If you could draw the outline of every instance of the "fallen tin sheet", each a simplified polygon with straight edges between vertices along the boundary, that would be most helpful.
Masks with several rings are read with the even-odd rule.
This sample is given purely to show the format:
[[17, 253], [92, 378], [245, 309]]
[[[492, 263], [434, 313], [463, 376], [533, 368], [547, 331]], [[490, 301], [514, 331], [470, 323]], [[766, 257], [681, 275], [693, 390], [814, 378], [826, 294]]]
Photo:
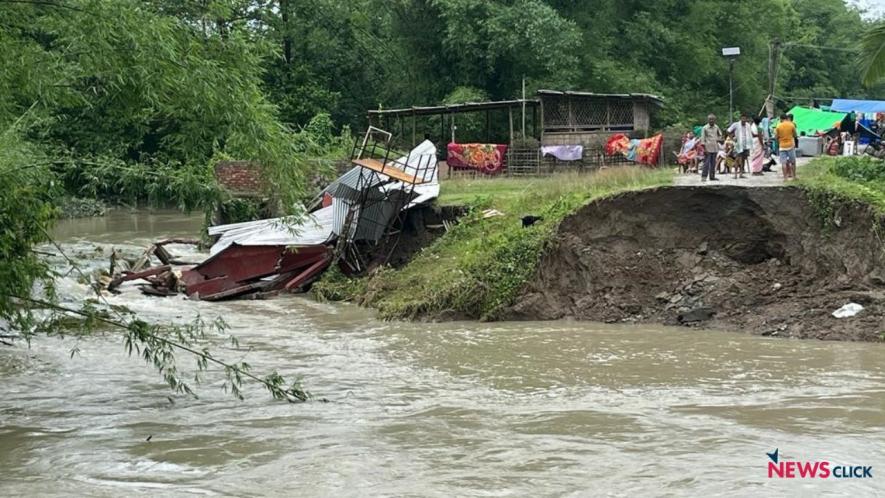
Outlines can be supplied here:
[[303, 274], [318, 275], [317, 266], [326, 267], [331, 259], [331, 249], [323, 245], [306, 246], [295, 248], [274, 245], [258, 246], [243, 246], [234, 244], [191, 269], [183, 271], [181, 279], [189, 296], [205, 300], [218, 300], [255, 292], [266, 292], [286, 289], [293, 290], [310, 281]]

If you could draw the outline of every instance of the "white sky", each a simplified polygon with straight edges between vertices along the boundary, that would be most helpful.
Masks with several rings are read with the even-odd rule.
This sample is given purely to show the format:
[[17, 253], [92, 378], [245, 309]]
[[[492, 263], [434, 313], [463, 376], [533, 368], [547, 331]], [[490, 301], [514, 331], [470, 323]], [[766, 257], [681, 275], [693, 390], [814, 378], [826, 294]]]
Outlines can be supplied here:
[[885, 17], [885, 0], [851, 0], [849, 1], [867, 10], [867, 18], [880, 19]]

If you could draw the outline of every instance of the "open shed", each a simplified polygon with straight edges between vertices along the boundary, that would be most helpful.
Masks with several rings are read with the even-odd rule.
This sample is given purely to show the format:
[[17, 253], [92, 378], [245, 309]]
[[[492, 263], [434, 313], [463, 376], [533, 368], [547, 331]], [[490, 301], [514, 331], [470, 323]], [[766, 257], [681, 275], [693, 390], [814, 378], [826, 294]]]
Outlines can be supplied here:
[[656, 95], [635, 93], [625, 94], [604, 94], [574, 91], [538, 90], [542, 126], [540, 138], [542, 145], [573, 145], [596, 146], [603, 142], [604, 138], [615, 132], [645, 136], [649, 131], [651, 113], [663, 106], [663, 100]]

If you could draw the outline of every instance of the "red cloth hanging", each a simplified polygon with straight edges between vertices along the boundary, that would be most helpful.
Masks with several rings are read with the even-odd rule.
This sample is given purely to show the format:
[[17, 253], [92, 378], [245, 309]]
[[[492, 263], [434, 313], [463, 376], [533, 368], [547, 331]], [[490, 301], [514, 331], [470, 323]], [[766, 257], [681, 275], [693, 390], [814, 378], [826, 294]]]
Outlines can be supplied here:
[[505, 169], [505, 162], [507, 145], [499, 144], [483, 144], [473, 143], [467, 144], [449, 143], [447, 146], [447, 162], [448, 166], [454, 169], [474, 169], [486, 174], [497, 174], [501, 172]]

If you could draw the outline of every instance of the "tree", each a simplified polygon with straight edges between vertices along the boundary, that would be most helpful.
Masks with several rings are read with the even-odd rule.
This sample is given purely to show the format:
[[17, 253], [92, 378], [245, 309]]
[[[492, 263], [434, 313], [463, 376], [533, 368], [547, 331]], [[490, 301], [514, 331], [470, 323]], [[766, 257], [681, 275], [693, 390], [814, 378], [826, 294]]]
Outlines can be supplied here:
[[[100, 294], [78, 307], [62, 306], [55, 300], [53, 271], [34, 249], [35, 244], [51, 242], [50, 233], [63, 180], [89, 179], [102, 172], [108, 192], [126, 186], [132, 170], [162, 179], [161, 188], [173, 189], [185, 183], [204, 187], [212, 158], [227, 154], [262, 162], [269, 176], [294, 200], [304, 193], [302, 168], [295, 155], [306, 148], [306, 135], [294, 134], [277, 120], [275, 107], [263, 96], [259, 68], [265, 53], [263, 45], [219, 22], [209, 28], [152, 11], [139, 2], [87, 0], [67, 3], [41, 2], [0, 2], [0, 50], [11, 56], [0, 59], [0, 87], [5, 93], [0, 109], [0, 257], [0, 327], [30, 341], [37, 334], [64, 334], [73, 321], [79, 332], [106, 329], [120, 332], [127, 350], [157, 368], [166, 383], [176, 392], [193, 393], [180, 371], [175, 352], [196, 356], [196, 381], [210, 364], [223, 367], [227, 389], [240, 398], [242, 384], [250, 379], [265, 386], [275, 398], [302, 401], [308, 396], [297, 383], [288, 385], [276, 371], [264, 376], [254, 375], [246, 362], [230, 363], [216, 357], [204, 346], [213, 331], [222, 332], [225, 324], [197, 321], [187, 325], [155, 324], [105, 302]], [[321, 119], [313, 128], [326, 131]], [[194, 200], [185, 195], [183, 205]]]
[[870, 86], [885, 77], [885, 22], [881, 22], [866, 32], [861, 40], [861, 68], [862, 80], [865, 85]]

